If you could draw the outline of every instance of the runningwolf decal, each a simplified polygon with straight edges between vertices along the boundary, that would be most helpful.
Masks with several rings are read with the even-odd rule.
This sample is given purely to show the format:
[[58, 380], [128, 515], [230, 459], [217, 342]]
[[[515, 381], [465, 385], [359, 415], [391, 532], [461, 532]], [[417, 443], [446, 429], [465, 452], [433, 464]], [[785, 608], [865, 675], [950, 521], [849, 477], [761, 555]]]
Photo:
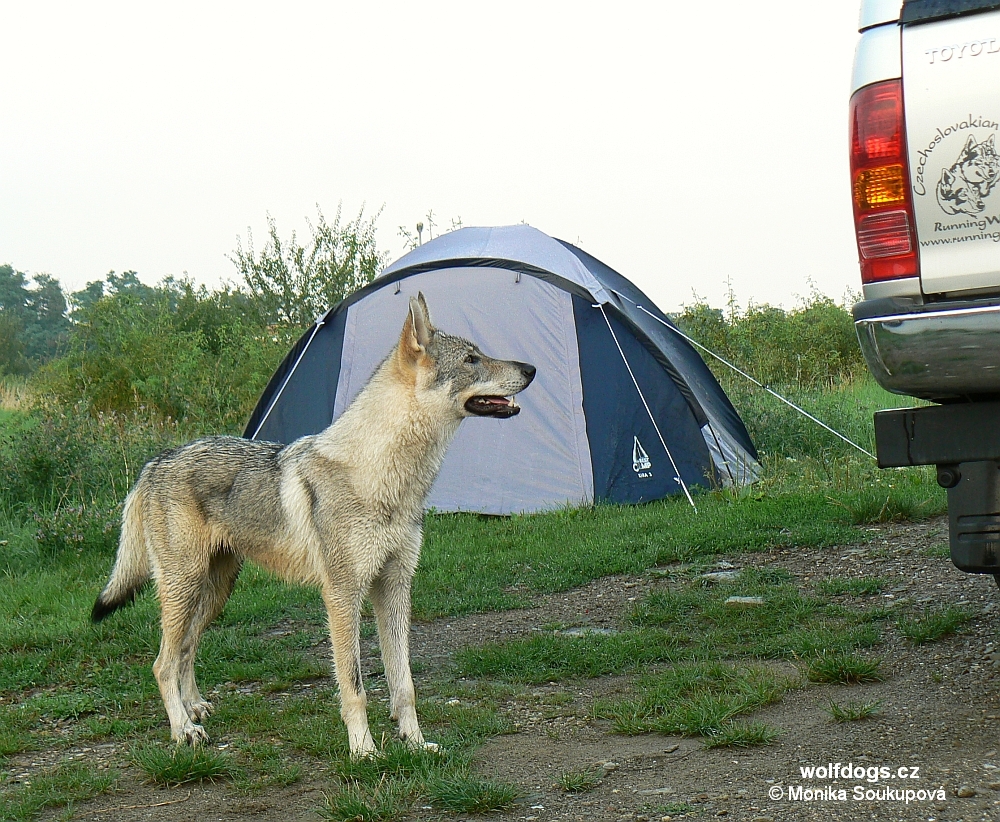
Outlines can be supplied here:
[[491, 359], [470, 342], [434, 329], [422, 295], [412, 298], [399, 341], [343, 415], [326, 430], [285, 445], [225, 437], [205, 438], [164, 453], [147, 463], [125, 501], [119, 549], [110, 580], [96, 601], [91, 617], [97, 622], [132, 600], [144, 583], [155, 579], [161, 605], [162, 639], [154, 670], [175, 741], [196, 745], [208, 738], [201, 723], [213, 710], [195, 684], [194, 661], [201, 634], [222, 610], [244, 561], [252, 560], [291, 581], [320, 586], [328, 614], [341, 707], [353, 756], [365, 756], [376, 750], [368, 725], [360, 659], [359, 614], [366, 593], [373, 605], [390, 696], [390, 708], [401, 738], [414, 746], [426, 745], [418, 725], [409, 657], [411, 581], [420, 555], [424, 502], [460, 421], [469, 416], [509, 418], [521, 410], [511, 397], [530, 385], [536, 368], [526, 363]]
[[944, 212], [951, 215], [962, 213], [975, 215], [982, 212], [985, 208], [984, 198], [990, 194], [994, 185], [1000, 180], [1000, 159], [994, 147], [994, 135], [982, 143], [977, 143], [974, 136], [970, 135], [957, 160], [950, 168], [944, 168], [936, 190], [938, 203]]

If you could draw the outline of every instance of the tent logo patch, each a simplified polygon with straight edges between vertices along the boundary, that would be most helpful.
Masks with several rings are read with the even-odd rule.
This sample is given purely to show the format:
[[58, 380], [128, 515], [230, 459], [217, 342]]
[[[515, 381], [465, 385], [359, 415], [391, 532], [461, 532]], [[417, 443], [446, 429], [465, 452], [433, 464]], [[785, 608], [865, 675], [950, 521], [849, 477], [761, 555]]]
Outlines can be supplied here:
[[652, 477], [652, 465], [648, 455], [639, 441], [634, 435], [633, 456], [633, 469], [640, 478], [648, 478]]

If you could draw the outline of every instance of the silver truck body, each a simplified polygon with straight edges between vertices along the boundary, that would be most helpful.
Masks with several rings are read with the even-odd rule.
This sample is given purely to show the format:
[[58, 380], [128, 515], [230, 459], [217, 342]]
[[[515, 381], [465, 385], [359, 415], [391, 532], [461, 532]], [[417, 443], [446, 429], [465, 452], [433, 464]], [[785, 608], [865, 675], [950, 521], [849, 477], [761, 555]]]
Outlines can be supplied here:
[[1000, 24], [1000, 10], [969, 8], [977, 3], [954, 3], [955, 11], [944, 16], [927, 13], [924, 19], [897, 0], [870, 0], [862, 5], [859, 40], [854, 65], [852, 93], [872, 83], [902, 77], [909, 178], [919, 257], [919, 276], [864, 284], [864, 300], [853, 309], [861, 348], [876, 379], [889, 391], [937, 400], [991, 398], [1000, 396]]

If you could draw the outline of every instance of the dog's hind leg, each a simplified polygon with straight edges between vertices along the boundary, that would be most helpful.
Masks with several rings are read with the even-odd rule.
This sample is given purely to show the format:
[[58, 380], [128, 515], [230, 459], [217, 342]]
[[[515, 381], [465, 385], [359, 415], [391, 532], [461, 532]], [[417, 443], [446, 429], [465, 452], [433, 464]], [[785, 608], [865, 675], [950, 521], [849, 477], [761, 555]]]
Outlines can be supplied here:
[[158, 590], [161, 603], [161, 622], [162, 632], [160, 650], [152, 668], [170, 721], [172, 738], [179, 743], [197, 745], [209, 738], [202, 726], [193, 722], [182, 700], [180, 686], [182, 652], [194, 615], [198, 612], [204, 592], [205, 575], [208, 570], [189, 566], [183, 567], [161, 568], [158, 577]]
[[376, 747], [368, 726], [367, 711], [367, 701], [362, 679], [360, 655], [360, 619], [361, 591], [356, 588], [344, 585], [335, 586], [329, 582], [323, 587], [323, 595], [328, 614], [334, 660], [335, 673], [338, 684], [342, 718], [347, 728], [351, 755], [357, 758], [369, 756], [375, 753]]
[[194, 665], [198, 646], [203, 633], [222, 611], [231, 594], [242, 564], [237, 556], [229, 552], [221, 552], [212, 557], [196, 610], [193, 614], [181, 647], [179, 678], [181, 700], [192, 721], [198, 724], [213, 712], [212, 703], [203, 698], [195, 680]]
[[435, 747], [425, 742], [418, 723], [415, 707], [415, 691], [412, 679], [409, 652], [409, 642], [411, 607], [411, 588], [412, 570], [397, 560], [391, 558], [373, 583], [369, 593], [377, 622], [379, 640], [390, 696], [391, 717], [398, 722], [400, 739], [415, 747]]

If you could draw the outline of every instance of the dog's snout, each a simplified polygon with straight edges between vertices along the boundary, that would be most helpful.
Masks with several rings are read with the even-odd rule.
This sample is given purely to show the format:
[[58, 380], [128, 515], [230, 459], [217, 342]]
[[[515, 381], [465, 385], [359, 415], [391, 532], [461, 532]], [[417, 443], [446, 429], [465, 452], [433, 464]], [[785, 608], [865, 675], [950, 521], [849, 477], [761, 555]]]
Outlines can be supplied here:
[[527, 363], [516, 363], [527, 380], [526, 386], [534, 379], [536, 372], [535, 366]]

